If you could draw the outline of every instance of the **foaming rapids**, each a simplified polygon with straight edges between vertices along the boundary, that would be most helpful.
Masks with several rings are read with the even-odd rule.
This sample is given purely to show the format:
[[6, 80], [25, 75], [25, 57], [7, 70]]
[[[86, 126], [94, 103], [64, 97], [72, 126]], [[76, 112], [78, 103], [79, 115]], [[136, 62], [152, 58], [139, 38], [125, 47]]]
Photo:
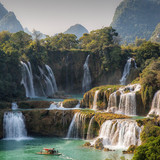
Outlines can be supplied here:
[[[103, 140], [103, 144], [105, 148], [116, 149], [126, 149], [131, 145], [139, 145], [141, 144], [140, 137], [141, 128], [137, 125], [136, 121], [132, 120], [107, 120], [107, 121], [103, 123], [101, 127], [99, 137], [96, 139], [102, 138]], [[96, 142], [95, 140], [94, 143]]]
[[107, 111], [110, 112], [116, 113], [119, 114], [132, 115], [136, 115], [136, 110], [137, 112], [136, 107], [137, 107], [136, 103], [137, 105], [136, 98], [136, 92], [140, 91], [141, 87], [141, 85], [139, 84], [135, 84], [133, 85], [129, 85], [125, 87], [121, 87], [119, 90], [111, 94], [109, 98], [108, 106]]
[[27, 139], [27, 132], [25, 127], [24, 118], [23, 114], [20, 112], [6, 112], [4, 113], [3, 124], [4, 134], [4, 138], [8, 140], [18, 140]]

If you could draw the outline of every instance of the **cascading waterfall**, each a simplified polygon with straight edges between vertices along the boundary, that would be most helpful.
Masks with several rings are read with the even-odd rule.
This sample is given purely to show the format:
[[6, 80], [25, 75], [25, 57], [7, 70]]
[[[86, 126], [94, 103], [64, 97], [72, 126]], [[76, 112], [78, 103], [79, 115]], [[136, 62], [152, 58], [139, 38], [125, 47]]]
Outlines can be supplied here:
[[89, 63], [89, 59], [90, 55], [88, 55], [84, 64], [83, 67], [84, 72], [82, 84], [82, 90], [85, 94], [85, 92], [90, 90], [91, 88], [91, 82], [92, 82], [89, 68], [88, 63]]
[[[125, 87], [121, 87], [118, 91], [115, 92], [110, 95], [109, 100], [107, 111], [110, 112], [122, 114], [129, 115], [136, 115], [136, 92], [141, 90], [141, 85], [139, 84], [135, 84], [133, 85], [129, 85]], [[118, 96], [117, 93], [121, 94], [119, 96], [120, 101], [119, 99], [119, 103], [118, 105], [117, 100]]]
[[127, 84], [126, 83], [127, 78], [130, 72], [132, 61], [134, 62], [134, 67], [137, 68], [137, 66], [135, 62], [135, 59], [131, 58], [130, 57], [127, 61], [127, 63], [125, 65], [122, 77], [120, 80], [120, 84], [123, 85]]
[[43, 69], [39, 66], [38, 66], [41, 76], [42, 79], [40, 80], [42, 81], [44, 80], [45, 85], [41, 85], [42, 87], [42, 89], [47, 97], [50, 96], [52, 96], [58, 91], [56, 82], [52, 69], [47, 65], [45, 65], [47, 72], [46, 74]]
[[53, 90], [54, 93], [53, 94], [56, 92], [58, 91], [58, 90], [55, 78], [54, 74], [51, 68], [47, 65], [45, 65], [46, 69], [47, 69], [48, 73], [49, 76], [48, 76], [50, 79], [52, 84]]
[[76, 112], [69, 127], [68, 133], [67, 134], [67, 138], [85, 138], [85, 129], [86, 115], [84, 115], [78, 112], [77, 114]]
[[100, 132], [98, 139], [101, 138], [103, 139], [103, 144], [105, 148], [110, 148], [114, 149], [119, 148], [127, 148], [131, 145], [140, 145], [141, 141], [140, 140], [140, 136], [141, 128], [137, 125], [136, 121], [132, 120], [107, 120], [107, 121], [103, 123], [101, 127]]
[[160, 115], [160, 90], [156, 92], [153, 99], [151, 109], [149, 113], [148, 112], [148, 116], [152, 114], [156, 115]]
[[93, 116], [90, 121], [89, 124], [88, 130], [87, 133], [87, 140], [89, 140], [93, 138], [93, 128], [92, 127], [94, 120], [95, 117]]
[[94, 98], [93, 105], [92, 109], [93, 107], [93, 110], [96, 110], [97, 108], [97, 100], [99, 91], [98, 89], [95, 93]]
[[[21, 84], [23, 84], [25, 88], [26, 93], [26, 97], [33, 98], [37, 97], [42, 95], [43, 96], [47, 97], [52, 96], [58, 91], [56, 82], [54, 74], [51, 68], [47, 65], [45, 65], [45, 70], [44, 70], [39, 66], [38, 65], [39, 73], [40, 75], [35, 74], [34, 76], [32, 73], [32, 68], [30, 62], [24, 63], [25, 62], [21, 62], [22, 66], [22, 79]], [[33, 77], [37, 78], [38, 82], [38, 85], [36, 82], [34, 87]]]
[[22, 139], [27, 137], [27, 132], [25, 128], [24, 118], [22, 113], [20, 112], [6, 112], [4, 113], [3, 124], [4, 134], [4, 138], [9, 139]]
[[22, 79], [21, 84], [23, 84], [25, 88], [26, 93], [26, 97], [33, 98], [35, 97], [35, 92], [33, 83], [33, 79], [32, 70], [30, 62], [27, 62], [27, 64], [21, 61], [22, 67]]

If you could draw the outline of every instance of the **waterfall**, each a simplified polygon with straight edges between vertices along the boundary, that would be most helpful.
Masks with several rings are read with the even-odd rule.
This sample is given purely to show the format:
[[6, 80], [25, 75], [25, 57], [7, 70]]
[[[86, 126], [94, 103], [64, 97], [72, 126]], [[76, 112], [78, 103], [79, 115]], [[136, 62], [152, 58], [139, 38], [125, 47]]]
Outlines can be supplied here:
[[27, 132], [25, 128], [24, 118], [22, 113], [20, 112], [6, 112], [4, 113], [3, 124], [4, 134], [4, 138], [9, 139], [22, 139], [27, 137]]
[[[137, 108], [136, 103], [137, 105], [136, 100], [136, 92], [141, 90], [141, 85], [139, 84], [135, 84], [133, 85], [129, 85], [125, 87], [122, 87], [117, 91], [111, 94], [109, 98], [108, 106], [107, 111], [110, 112], [123, 114], [128, 115], [136, 115], [136, 106]], [[117, 101], [118, 96], [117, 93], [121, 94], [119, 95], [119, 104]]]
[[18, 106], [16, 102], [13, 102], [12, 105], [12, 110], [17, 110], [18, 108]]
[[136, 121], [132, 120], [107, 120], [107, 121], [103, 123], [101, 127], [99, 137], [97, 138], [102, 138], [103, 140], [103, 144], [105, 148], [115, 148], [113, 149], [120, 148], [127, 148], [131, 145], [140, 145], [141, 141], [140, 140], [140, 136], [141, 128], [137, 125]]
[[80, 102], [74, 107], [78, 109], [79, 107], [80, 109]]
[[30, 62], [27, 62], [27, 64], [21, 61], [22, 67], [22, 79], [21, 84], [23, 84], [25, 88], [26, 93], [26, 97], [33, 98], [35, 97], [35, 93], [34, 89], [33, 80], [32, 70]]
[[85, 127], [86, 115], [84, 115], [78, 112], [77, 114], [76, 112], [69, 127], [68, 133], [67, 134], [67, 138], [85, 138]]
[[[32, 73], [32, 68], [30, 62], [25, 63], [21, 61], [22, 67], [22, 79], [21, 84], [23, 84], [25, 88], [26, 93], [26, 97], [32, 98], [40, 96], [44, 96], [47, 97], [52, 96], [58, 91], [56, 82], [54, 74], [51, 68], [47, 65], [46, 64], [44, 70], [39, 66], [38, 65], [39, 73], [41, 75], [33, 74]], [[33, 77], [37, 79], [37, 81], [34, 87]]]
[[137, 66], [135, 62], [135, 59], [131, 58], [130, 57], [127, 61], [127, 63], [125, 65], [122, 77], [120, 80], [120, 84], [123, 85], [127, 84], [126, 83], [127, 78], [130, 72], [132, 61], [134, 61], [134, 67], [137, 68]]
[[93, 138], [93, 128], [92, 127], [94, 120], [95, 117], [93, 116], [90, 121], [89, 124], [88, 130], [87, 133], [87, 140], [89, 140]]
[[47, 65], [45, 65], [46, 69], [47, 69], [48, 73], [49, 76], [48, 76], [51, 81], [52, 85], [54, 92], [53, 90], [54, 93], [58, 91], [58, 90], [55, 78], [54, 74], [51, 68]]
[[88, 55], [84, 64], [83, 67], [84, 72], [82, 84], [82, 90], [85, 94], [85, 92], [90, 90], [91, 88], [91, 82], [92, 82], [89, 68], [88, 64], [90, 55]]
[[97, 100], [99, 91], [98, 89], [95, 93], [94, 98], [93, 105], [92, 109], [93, 107], [93, 110], [96, 110], [97, 108]]
[[42, 86], [42, 90], [47, 97], [52, 96], [58, 91], [56, 83], [55, 77], [51, 68], [47, 65], [45, 65], [45, 67], [47, 71], [47, 73], [45, 73], [45, 72], [39, 65], [38, 68], [39, 69], [41, 76], [41, 81], [44, 81], [44, 85], [40, 85]]
[[149, 113], [148, 112], [148, 117], [150, 114], [159, 115], [160, 115], [160, 90], [156, 92], [153, 99], [151, 109]]

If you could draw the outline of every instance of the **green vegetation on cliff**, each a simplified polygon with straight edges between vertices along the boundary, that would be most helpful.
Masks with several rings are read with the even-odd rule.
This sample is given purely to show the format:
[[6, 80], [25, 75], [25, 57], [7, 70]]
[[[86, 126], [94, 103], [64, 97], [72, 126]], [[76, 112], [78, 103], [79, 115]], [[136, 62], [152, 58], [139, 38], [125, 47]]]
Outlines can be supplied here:
[[138, 147], [136, 149], [134, 153], [135, 153], [133, 159], [134, 160], [139, 160], [143, 159], [148, 160], [154, 160], [152, 159], [158, 160], [160, 157], [160, 127], [156, 125], [157, 124], [153, 121], [150, 121], [146, 123], [141, 134], [142, 145], [141, 145]]

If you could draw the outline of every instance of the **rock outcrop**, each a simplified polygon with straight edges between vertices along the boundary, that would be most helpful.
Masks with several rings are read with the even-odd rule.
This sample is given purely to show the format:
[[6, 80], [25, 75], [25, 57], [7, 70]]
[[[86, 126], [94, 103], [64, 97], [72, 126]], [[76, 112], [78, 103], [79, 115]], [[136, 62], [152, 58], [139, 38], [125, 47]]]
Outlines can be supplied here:
[[64, 110], [33, 110], [31, 111], [24, 111], [22, 112], [25, 117], [26, 128], [29, 135], [34, 135], [47, 136], [51, 136], [66, 137], [68, 130], [70, 124], [74, 115], [74, 111]]

